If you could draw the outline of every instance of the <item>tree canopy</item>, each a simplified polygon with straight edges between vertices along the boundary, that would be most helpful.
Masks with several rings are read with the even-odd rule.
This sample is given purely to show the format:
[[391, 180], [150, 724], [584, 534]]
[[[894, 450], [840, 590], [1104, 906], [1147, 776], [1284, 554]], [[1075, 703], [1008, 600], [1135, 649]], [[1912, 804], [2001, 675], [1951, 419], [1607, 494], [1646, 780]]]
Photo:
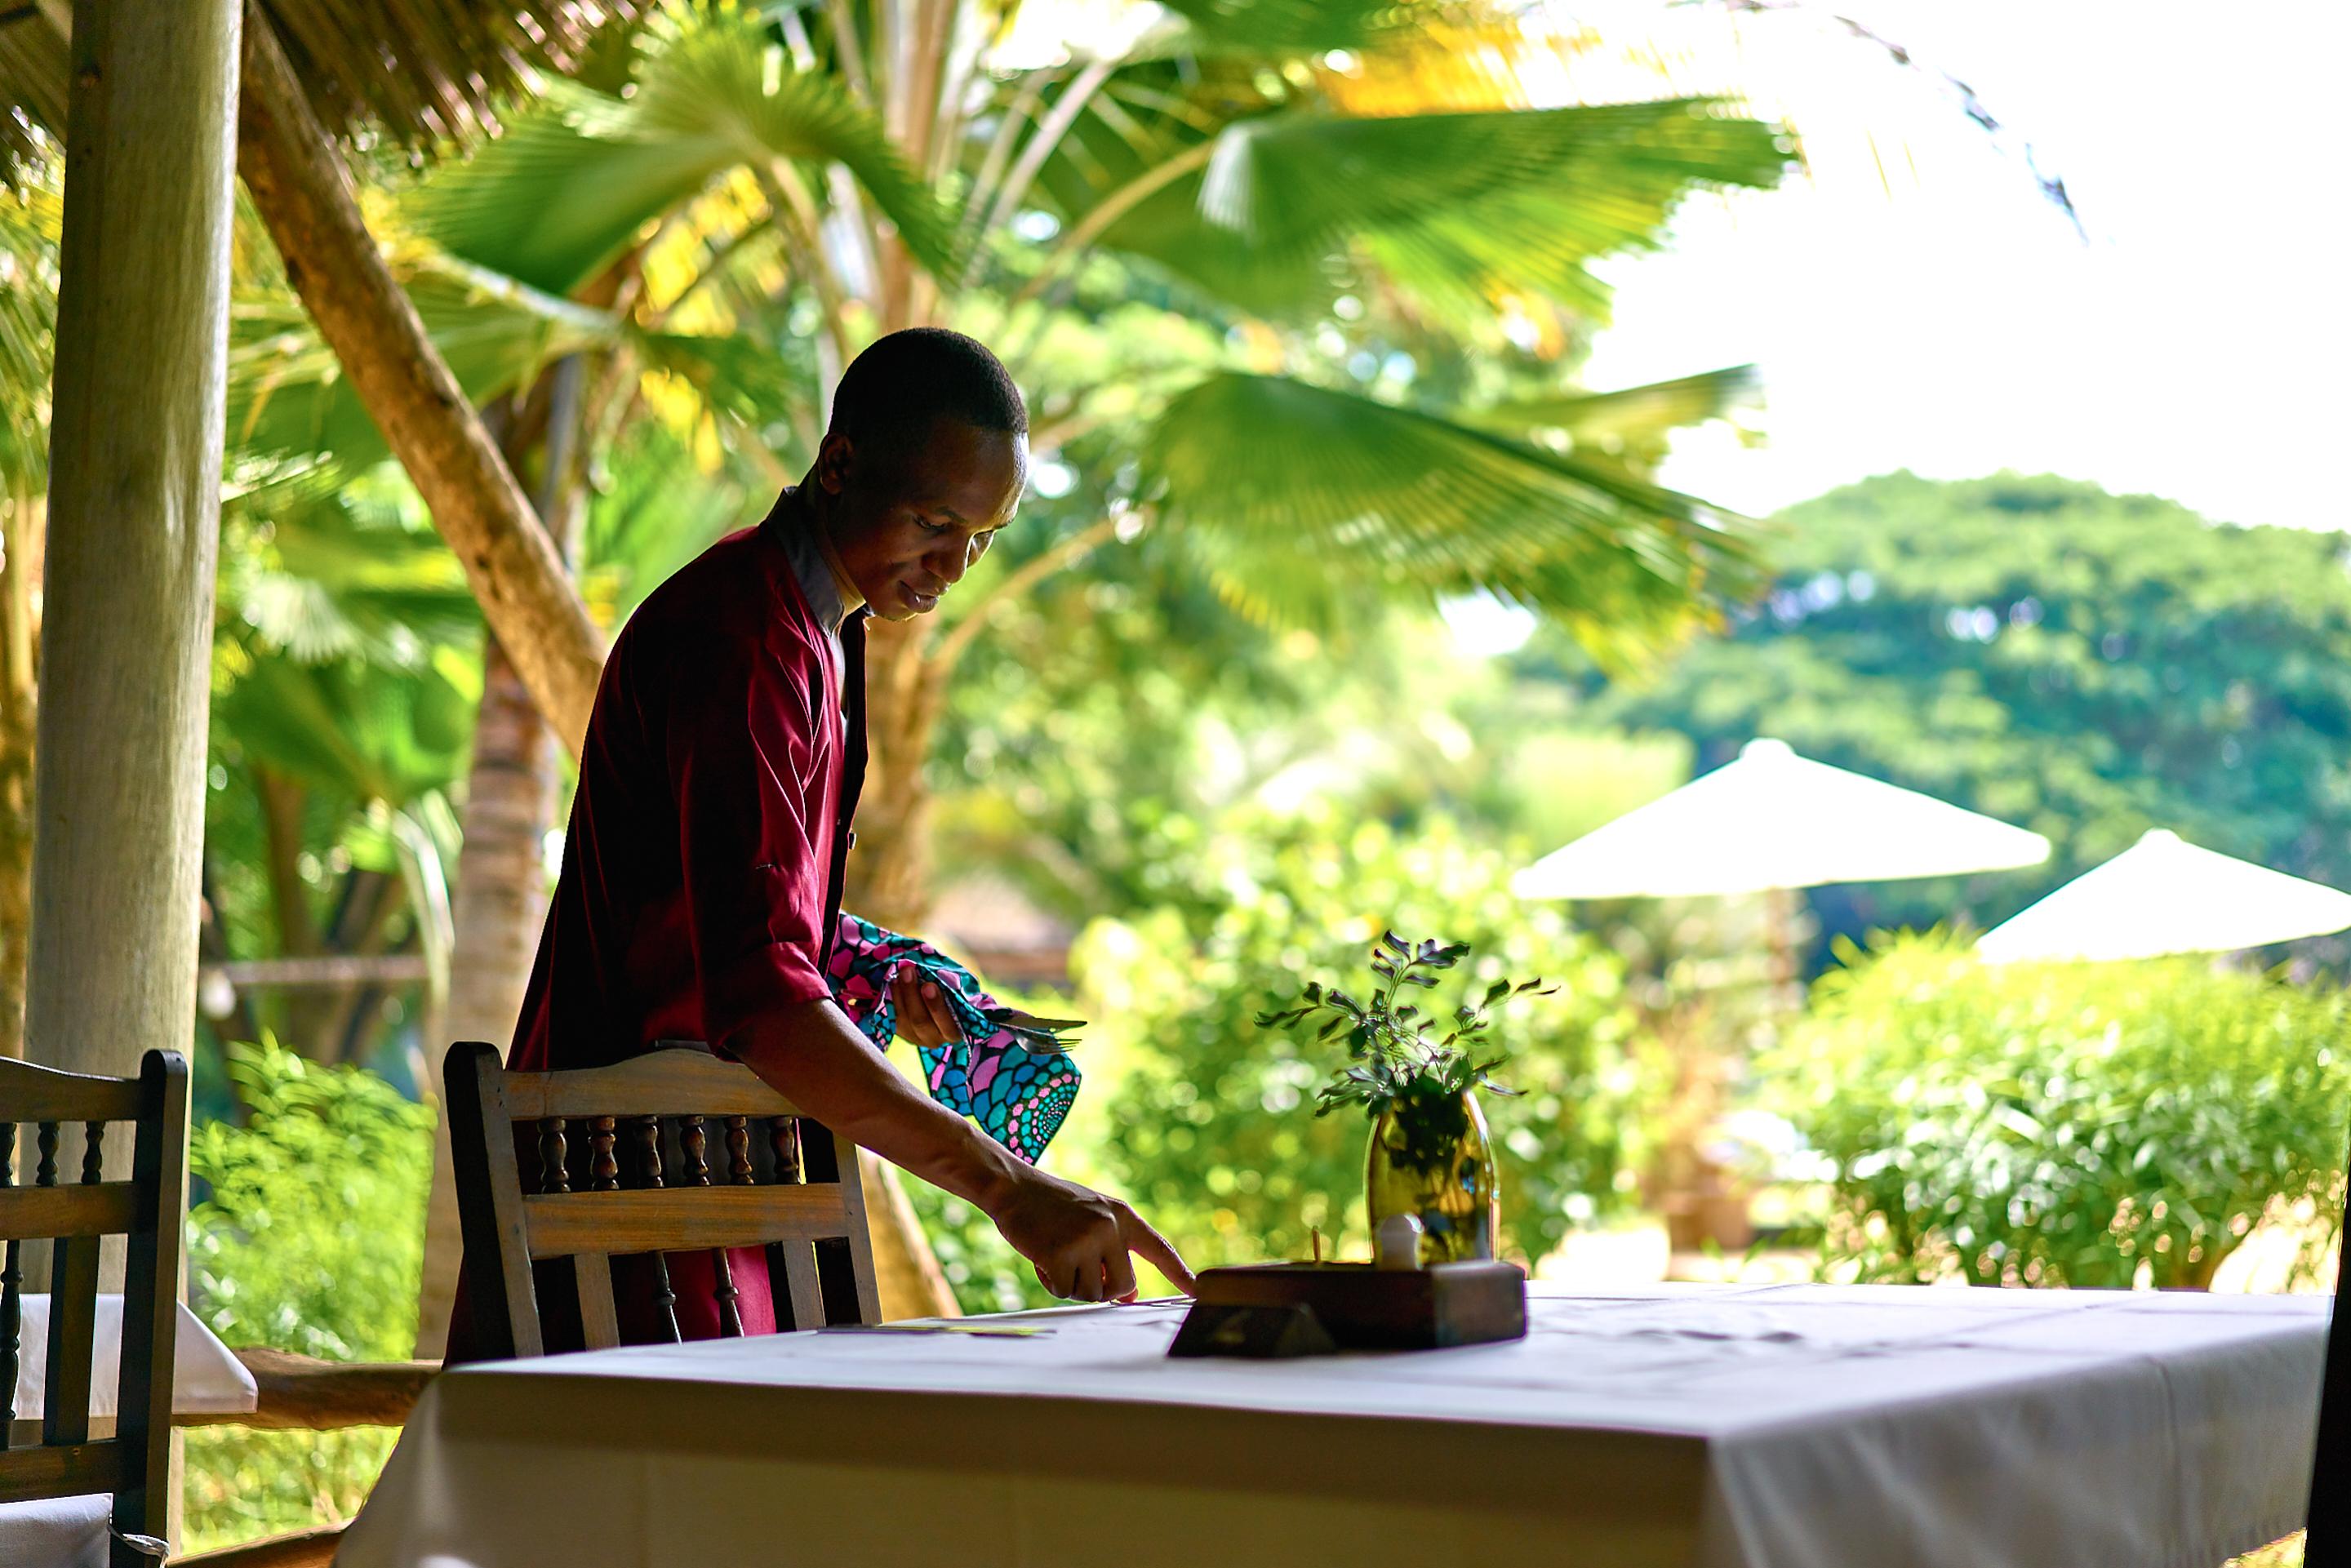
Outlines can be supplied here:
[[2002, 476], [1944, 484], [1899, 472], [1839, 489], [1780, 515], [1772, 590], [1727, 630], [1646, 674], [1608, 682], [1552, 641], [1530, 649], [1525, 667], [1589, 690], [1595, 719], [1691, 737], [1703, 771], [1759, 734], [1782, 737], [1806, 755], [1921, 789], [2044, 833], [2055, 848], [2045, 867], [1967, 880], [1823, 891], [1814, 901], [1829, 934], [1876, 925], [1926, 925], [1956, 913], [1989, 925], [2159, 826], [2210, 848], [2339, 886], [2351, 880], [2351, 541], [2335, 533], [2213, 524], [2176, 503], [2052, 476]]

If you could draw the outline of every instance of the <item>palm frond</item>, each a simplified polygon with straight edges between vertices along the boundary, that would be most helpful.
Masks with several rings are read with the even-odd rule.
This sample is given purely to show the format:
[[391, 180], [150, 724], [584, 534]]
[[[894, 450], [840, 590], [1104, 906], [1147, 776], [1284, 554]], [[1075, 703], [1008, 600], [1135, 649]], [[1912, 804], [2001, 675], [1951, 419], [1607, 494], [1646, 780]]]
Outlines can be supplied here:
[[1602, 655], [1619, 656], [1668, 641], [1691, 625], [1717, 596], [1742, 591], [1752, 580], [1748, 544], [1740, 522], [1699, 501], [1650, 484], [1605, 461], [1551, 452], [1441, 417], [1290, 380], [1223, 372], [1176, 396], [1152, 432], [1143, 456], [1146, 480], [1165, 486], [1161, 507], [1230, 601], [1262, 620], [1343, 630], [1376, 599], [1426, 604], [1480, 590], [1553, 617]]
[[[250, 294], [232, 301], [226, 434], [231, 449], [256, 455], [329, 454], [345, 469], [362, 469], [388, 456], [388, 447], [330, 351], [290, 295]], [[432, 340], [471, 399], [478, 404], [520, 383], [552, 358], [619, 340], [622, 329], [612, 318], [519, 287], [507, 287], [480, 271], [460, 272], [411, 266], [403, 281]]]
[[1248, 309], [1270, 314], [1318, 307], [1334, 293], [1333, 261], [1367, 260], [1410, 290], [1447, 308], [1490, 308], [1509, 295], [1534, 291], [1591, 310], [1604, 307], [1605, 292], [1584, 267], [1601, 255], [1654, 246], [1675, 204], [1695, 189], [1773, 184], [1788, 159], [1774, 128], [1728, 114], [1711, 99], [1676, 100], [1591, 108], [1411, 115], [1370, 120], [1288, 113], [1228, 125], [1203, 171], [1170, 183], [1107, 228], [1104, 244], [1147, 256], [1214, 295]]
[[[285, 50], [319, 119], [338, 136], [360, 141], [363, 127], [376, 127], [393, 144], [418, 157], [475, 139], [494, 126], [501, 106], [535, 89], [545, 78], [575, 71], [604, 41], [635, 25], [644, 0], [259, 0], [262, 15]], [[62, 139], [70, 62], [65, 39], [38, 6], [20, 4], [0, 17], [0, 179], [40, 154], [34, 127]]]
[[1232, 49], [1256, 55], [1317, 54], [1331, 50], [1360, 48], [1384, 34], [1403, 28], [1447, 7], [1406, 0], [1164, 0], [1168, 8], [1189, 23], [1191, 46]]
[[47, 414], [56, 318], [61, 197], [53, 159], [25, 165], [18, 188], [0, 191], [0, 482], [45, 488]]
[[1661, 459], [1669, 433], [1729, 415], [1739, 408], [1761, 403], [1761, 383], [1754, 366], [1743, 365], [1604, 392], [1567, 392], [1505, 401], [1458, 412], [1457, 418], [1470, 425], [1551, 445], [1562, 439], [1573, 451], [1595, 453], [1619, 462], [1646, 466]]
[[352, 660], [389, 670], [413, 672], [432, 662], [435, 648], [469, 645], [479, 635], [480, 615], [456, 560], [429, 526], [392, 499], [388, 490], [365, 482], [329, 489], [309, 485], [286, 486], [240, 497], [224, 522], [232, 546], [222, 552], [219, 601], [225, 613], [251, 627], [259, 649], [307, 665]]
[[564, 82], [466, 164], [438, 173], [413, 194], [410, 214], [421, 231], [452, 253], [555, 294], [569, 293], [622, 252], [643, 231], [733, 167], [764, 168], [778, 159], [836, 162], [847, 167], [925, 267], [951, 271], [955, 251], [954, 226], [943, 204], [910, 168], [878, 120], [831, 74], [797, 69], [749, 14], [726, 7], [649, 34], [632, 95], [618, 99]]
[[645, 7], [637, 0], [507, 0], [489, 5], [475, 0], [262, 0], [262, 7], [323, 121], [345, 136], [364, 122], [374, 122], [401, 145], [423, 150], [441, 142], [467, 141], [494, 125], [497, 106], [538, 85], [542, 72], [560, 76], [576, 68], [606, 29], [628, 26]]

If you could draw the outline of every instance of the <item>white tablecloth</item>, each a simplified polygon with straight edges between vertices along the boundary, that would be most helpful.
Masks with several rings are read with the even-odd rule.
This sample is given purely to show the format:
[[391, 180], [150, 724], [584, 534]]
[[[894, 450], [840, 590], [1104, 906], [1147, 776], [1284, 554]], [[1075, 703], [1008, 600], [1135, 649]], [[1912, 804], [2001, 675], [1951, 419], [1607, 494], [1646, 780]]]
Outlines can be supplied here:
[[338, 1560], [342, 1568], [498, 1568], [590, 1560], [616, 1568], [720, 1562], [1033, 1568], [1102, 1559], [1127, 1568], [1344, 1564], [1896, 1568], [1898, 1564], [2201, 1568], [2299, 1527], [2306, 1500], [2327, 1310], [2325, 1299], [1898, 1288], [1649, 1286], [1606, 1293], [1536, 1286], [1527, 1341], [1441, 1352], [1258, 1363], [1165, 1359], [1181, 1305], [1073, 1309], [974, 1322], [1040, 1327], [1031, 1338], [841, 1331], [599, 1353], [461, 1369], [434, 1381]]
[[[251, 1373], [183, 1302], [178, 1306], [174, 1354], [173, 1410], [181, 1414], [245, 1414], [256, 1410], [258, 1387]], [[24, 1295], [19, 1366], [14, 1407], [19, 1420], [37, 1420], [42, 1415], [46, 1395], [49, 1298], [47, 1294]], [[110, 1421], [117, 1414], [123, 1303], [120, 1293], [99, 1295], [94, 1324], [90, 1412]]]
[[[0, 1568], [38, 1564], [52, 1568], [106, 1563], [111, 1497], [89, 1496], [0, 1504]], [[173, 1410], [183, 1414], [244, 1414], [256, 1409], [258, 1390], [253, 1375], [184, 1304], [180, 1305], [176, 1322]], [[44, 1293], [23, 1296], [19, 1365], [14, 1403], [20, 1442], [36, 1443], [46, 1396], [49, 1297]], [[93, 1436], [111, 1436], [117, 1415], [123, 1300], [120, 1294], [100, 1294], [95, 1313], [90, 1406]]]

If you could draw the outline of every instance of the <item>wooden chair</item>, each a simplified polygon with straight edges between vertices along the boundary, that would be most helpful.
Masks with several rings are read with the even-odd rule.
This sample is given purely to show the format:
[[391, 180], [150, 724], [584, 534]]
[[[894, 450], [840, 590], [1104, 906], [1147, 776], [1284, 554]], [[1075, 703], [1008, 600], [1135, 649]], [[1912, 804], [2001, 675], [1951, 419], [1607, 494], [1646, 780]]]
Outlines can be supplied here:
[[2338, 1259], [2338, 1276], [2331, 1308], [2309, 1504], [2304, 1562], [2311, 1568], [2351, 1562], [2351, 1326], [2343, 1316], [2342, 1259]]
[[[0, 1431], [10, 1429], [20, 1364], [22, 1248], [26, 1240], [53, 1241], [45, 1407], [38, 1445], [0, 1450], [0, 1503], [112, 1493], [110, 1560], [115, 1568], [159, 1561], [168, 1551], [170, 1429], [188, 1123], [186, 1062], [175, 1052], [149, 1051], [136, 1080], [85, 1076], [0, 1059], [0, 1238], [6, 1239], [0, 1276]], [[101, 1237], [128, 1237], [116, 1428], [111, 1438], [91, 1438], [89, 1402]], [[104, 1180], [105, 1139], [109, 1124], [134, 1123], [131, 1179]], [[14, 1166], [19, 1124], [33, 1124], [38, 1162], [30, 1186], [17, 1183]], [[79, 1181], [59, 1182], [60, 1154], [73, 1158], [66, 1124], [81, 1124]]]
[[616, 1257], [644, 1256], [652, 1273], [654, 1316], [670, 1342], [681, 1338], [665, 1254], [707, 1250], [713, 1255], [720, 1334], [743, 1332], [727, 1249], [761, 1248], [779, 1328], [880, 1321], [875, 1272], [855, 1149], [799, 1112], [747, 1069], [695, 1049], [659, 1050], [606, 1069], [509, 1072], [492, 1045], [460, 1042], [446, 1056], [445, 1082], [471, 1304], [477, 1333], [493, 1354], [529, 1357], [547, 1354], [534, 1263], [569, 1258], [583, 1340], [590, 1350], [621, 1343], [611, 1263]]

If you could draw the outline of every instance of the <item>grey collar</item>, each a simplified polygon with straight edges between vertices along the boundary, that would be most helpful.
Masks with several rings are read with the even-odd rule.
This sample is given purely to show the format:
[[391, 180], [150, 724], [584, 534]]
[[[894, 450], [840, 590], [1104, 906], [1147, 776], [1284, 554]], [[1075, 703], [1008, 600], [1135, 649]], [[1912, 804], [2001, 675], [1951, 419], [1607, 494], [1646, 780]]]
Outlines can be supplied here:
[[801, 591], [820, 624], [827, 631], [837, 634], [849, 613], [820, 547], [812, 536], [805, 517], [784, 506], [791, 494], [788, 489], [769, 517], [766, 526], [784, 551]]

